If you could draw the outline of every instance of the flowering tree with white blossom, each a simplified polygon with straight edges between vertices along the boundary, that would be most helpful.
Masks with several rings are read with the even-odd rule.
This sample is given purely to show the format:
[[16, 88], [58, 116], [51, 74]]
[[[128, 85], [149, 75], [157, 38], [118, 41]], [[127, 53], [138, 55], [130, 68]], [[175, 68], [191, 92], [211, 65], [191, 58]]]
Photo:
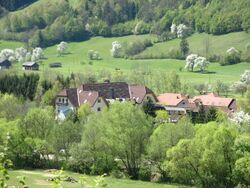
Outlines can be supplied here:
[[115, 40], [112, 44], [112, 46], [111, 53], [112, 57], [116, 58], [121, 57], [122, 53], [122, 46], [120, 42], [116, 41]]
[[198, 57], [198, 55], [196, 54], [190, 54], [188, 57], [187, 55], [185, 69], [187, 69], [189, 71], [193, 71], [195, 64], [195, 62]]
[[201, 57], [201, 56], [195, 59], [194, 69], [195, 68], [199, 68], [201, 72], [205, 72], [203, 71], [208, 67], [209, 63], [205, 57]]
[[26, 56], [28, 52], [28, 50], [22, 47], [18, 48], [16, 48], [15, 53], [16, 60], [19, 62], [23, 62], [26, 61]]
[[34, 49], [31, 56], [31, 61], [37, 61], [43, 58], [44, 58], [44, 54], [42, 48], [38, 47]]
[[15, 52], [13, 50], [9, 49], [3, 49], [0, 53], [0, 60], [8, 60], [12, 62], [14, 62], [16, 60], [15, 56]]
[[68, 43], [63, 41], [61, 42], [59, 42], [61, 43], [57, 45], [57, 51], [59, 55], [60, 56], [65, 53], [68, 47]]

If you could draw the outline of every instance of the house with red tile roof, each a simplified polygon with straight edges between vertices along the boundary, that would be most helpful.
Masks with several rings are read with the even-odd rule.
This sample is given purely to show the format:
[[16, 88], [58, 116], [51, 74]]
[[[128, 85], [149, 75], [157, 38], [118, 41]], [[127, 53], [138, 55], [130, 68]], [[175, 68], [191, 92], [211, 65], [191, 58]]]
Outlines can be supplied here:
[[232, 98], [227, 98], [219, 96], [213, 93], [210, 93], [206, 95], [195, 96], [193, 99], [193, 101], [200, 100], [200, 101], [205, 108], [208, 108], [213, 107], [221, 110], [229, 114], [236, 112], [237, 109], [236, 100]]
[[187, 112], [191, 111], [197, 113], [199, 112], [201, 106], [204, 106], [204, 109], [207, 110], [212, 107], [223, 111], [230, 115], [235, 112], [236, 112], [237, 109], [236, 100], [232, 98], [227, 98], [219, 96], [213, 93], [208, 93], [210, 94], [197, 96], [190, 98], [187, 96], [176, 93], [165, 93], [157, 97], [158, 99], [158, 105], [162, 106], [165, 110], [169, 112], [171, 122], [176, 122], [183, 116], [187, 114]]
[[162, 106], [164, 110], [168, 111], [168, 112], [170, 116], [170, 121], [173, 122], [177, 122], [182, 116], [186, 115], [188, 109], [189, 111], [190, 107], [190, 106], [188, 97], [184, 95], [176, 93], [166, 93], [162, 94], [157, 97], [158, 101], [158, 104]]
[[148, 88], [144, 86], [130, 85], [124, 82], [117, 82], [113, 83], [107, 82], [108, 83], [90, 84], [84, 84], [77, 88], [65, 89], [59, 93], [56, 97], [56, 103], [57, 119], [64, 120], [69, 113], [75, 110], [81, 106], [81, 105], [88, 104], [95, 113], [101, 111], [108, 106], [116, 101], [122, 102], [126, 101], [130, 101], [136, 104], [141, 105], [150, 99], [153, 103], [157, 103], [157, 98], [153, 92], [153, 91]]

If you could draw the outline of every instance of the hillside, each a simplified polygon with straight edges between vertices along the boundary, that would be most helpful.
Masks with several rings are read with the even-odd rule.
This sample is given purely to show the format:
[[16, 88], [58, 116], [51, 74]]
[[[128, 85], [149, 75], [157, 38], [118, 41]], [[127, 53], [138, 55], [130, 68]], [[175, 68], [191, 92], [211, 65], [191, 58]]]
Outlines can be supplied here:
[[[193, 35], [187, 39], [189, 44], [190, 52], [199, 54], [208, 57], [208, 56], [217, 55], [224, 55], [229, 48], [234, 47], [239, 50], [243, 53], [243, 56], [246, 52], [247, 48], [250, 44], [250, 34], [248, 34], [244, 32], [237, 32], [233, 33], [216, 36], [210, 34], [203, 33], [199, 34], [197, 33]], [[169, 51], [174, 50], [178, 50], [179, 48], [181, 39], [175, 39], [173, 40], [156, 44], [152, 47], [149, 48], [142, 52], [139, 56], [147, 56], [151, 55], [152, 57], [156, 56], [160, 56], [162, 54], [167, 54]]]
[[193, 31], [210, 33], [218, 35], [238, 31], [248, 31], [250, 27], [250, 14], [249, 12], [250, 2], [243, 0], [202, 0], [147, 0], [143, 1], [137, 0], [96, 0], [92, 1], [88, 0], [40, 0], [27, 7], [17, 11], [11, 12], [3, 17], [0, 21], [1, 32], [0, 33], [0, 39], [18, 40], [26, 42], [33, 46], [47, 46], [52, 45], [62, 40], [73, 41], [82, 41], [94, 36], [105, 36], [109, 37], [129, 35], [135, 32], [139, 34], [154, 33], [160, 35], [169, 31], [172, 23], [179, 24], [185, 24]]
[[[174, 71], [178, 73], [183, 81], [188, 80], [192, 83], [209, 83], [214, 84], [217, 80], [221, 80], [227, 83], [231, 83], [239, 80], [240, 76], [245, 70], [250, 69], [250, 63], [242, 63], [230, 66], [221, 66], [217, 63], [210, 63], [208, 70], [210, 74], [191, 73], [184, 70], [180, 71], [180, 68], [184, 68], [185, 62], [181, 60], [167, 59], [134, 60], [115, 58], [111, 57], [110, 51], [112, 42], [116, 40], [122, 42], [149, 38], [154, 40], [155, 36], [153, 35], [143, 35], [139, 36], [131, 35], [132, 36], [110, 38], [96, 37], [84, 42], [75, 42], [69, 43], [68, 54], [58, 57], [56, 50], [56, 46], [52, 46], [48, 48], [44, 49], [46, 59], [43, 60], [43, 65], [41, 68], [40, 73], [44, 72], [49, 74], [62, 73], [67, 76], [72, 72], [77, 73], [92, 72], [98, 74], [99, 71], [106, 70], [114, 73], [117, 68], [126, 73], [128, 73], [136, 69], [149, 69], [155, 75], [160, 72], [170, 73], [170, 72]], [[211, 36], [211, 41], [220, 41], [218, 42], [211, 42], [211, 49], [214, 49], [213, 53], [223, 53], [228, 46], [234, 46], [242, 50], [245, 48], [245, 44], [249, 39], [248, 35], [242, 32], [216, 37], [218, 36]], [[146, 49], [143, 53], [151, 53], [160, 54], [170, 48], [175, 47], [177, 48], [179, 44], [179, 39], [158, 44], [151, 48]], [[205, 40], [207, 35], [203, 34], [196, 34], [188, 39], [190, 41], [191, 49], [195, 52], [203, 49], [203, 45], [202, 41]], [[93, 63], [89, 65], [88, 52], [90, 50], [94, 50], [99, 52], [102, 60], [96, 61], [90, 61]], [[23, 43], [1, 41], [0, 46], [0, 50], [8, 47], [14, 49], [21, 46]], [[62, 62], [62, 68], [54, 69], [49, 68], [49, 64], [55, 62]], [[21, 64], [16, 64], [15, 67], [17, 71], [22, 73]]]

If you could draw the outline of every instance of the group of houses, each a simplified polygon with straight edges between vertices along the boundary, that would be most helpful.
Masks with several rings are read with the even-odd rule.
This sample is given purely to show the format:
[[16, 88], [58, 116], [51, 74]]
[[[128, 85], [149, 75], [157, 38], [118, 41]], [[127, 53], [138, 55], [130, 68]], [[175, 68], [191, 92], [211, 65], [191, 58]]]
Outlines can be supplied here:
[[[35, 62], [26, 62], [22, 64], [23, 70], [31, 70], [35, 71], [39, 70], [39, 64]], [[0, 60], [0, 70], [2, 70], [11, 69], [9, 68], [13, 65], [12, 64], [9, 60]]]
[[81, 105], [88, 104], [94, 112], [100, 112], [105, 108], [111, 105], [116, 101], [120, 102], [129, 101], [136, 105], [140, 105], [141, 106], [149, 101], [154, 105], [155, 109], [160, 109], [165, 110], [169, 113], [170, 121], [173, 122], [177, 122], [181, 117], [185, 115], [189, 112], [196, 112], [198, 113], [202, 106], [206, 110], [212, 107], [219, 109], [225, 112], [230, 115], [236, 111], [236, 100], [231, 98], [220, 97], [213, 93], [210, 93], [206, 95], [196, 96], [192, 98], [181, 94], [173, 93], [166, 93], [162, 94], [157, 97], [152, 90], [144, 86], [132, 85], [128, 84], [124, 82], [114, 82], [116, 83], [104, 82], [106, 83], [92, 84], [82, 84], [79, 88], [75, 88], [65, 89], [59, 93], [56, 97], [56, 101], [55, 103], [57, 115], [57, 120], [63, 120], [73, 111], [79, 108]]

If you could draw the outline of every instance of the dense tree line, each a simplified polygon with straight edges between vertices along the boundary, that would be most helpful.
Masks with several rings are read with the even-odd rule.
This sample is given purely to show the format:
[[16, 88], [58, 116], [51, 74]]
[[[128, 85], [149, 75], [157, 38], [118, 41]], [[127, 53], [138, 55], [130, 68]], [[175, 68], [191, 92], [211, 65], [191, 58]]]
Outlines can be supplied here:
[[9, 39], [22, 40], [29, 43], [33, 46], [46, 46], [54, 44], [63, 40], [84, 40], [94, 35], [105, 36], [121, 36], [131, 34], [155, 33], [159, 35], [170, 32], [171, 23], [180, 24], [185, 24], [193, 31], [210, 33], [215, 34], [223, 34], [236, 31], [249, 31], [250, 25], [249, 21], [250, 15], [248, 10], [250, 6], [249, 1], [239, 0], [225, 0], [221, 1], [211, 0], [179, 0], [175, 1], [171, 0], [148, 0], [144, 1], [136, 0], [96, 0], [92, 1], [88, 0], [78, 0], [73, 2], [65, 0], [56, 0], [52, 1], [44, 0], [38, 3], [28, 7], [23, 10], [9, 14], [2, 20], [5, 28], [0, 34], [1, 39]]
[[35, 74], [33, 74], [27, 75], [25, 74], [21, 76], [14, 75], [12, 76], [6, 75], [0, 78], [0, 91], [1, 93], [5, 93], [14, 94], [15, 96], [22, 97], [25, 99], [33, 100], [35, 96], [37, 84], [39, 79], [39, 75]]
[[2, 0], [1, 2], [0, 0], [0, 5], [8, 10], [13, 11], [19, 8], [32, 3], [38, 0]]
[[[112, 176], [150, 181], [155, 173], [160, 175], [153, 181], [179, 183], [204, 187], [225, 187], [244, 186], [249, 185], [249, 148], [249, 124], [250, 118], [239, 125], [230, 120], [223, 112], [217, 113], [215, 121], [205, 124], [193, 125], [188, 118], [183, 118], [176, 124], [169, 123], [166, 111], [158, 111], [155, 119], [146, 115], [141, 108], [129, 103], [116, 103], [98, 114], [93, 113], [88, 105], [84, 105], [70, 115], [65, 122], [55, 122], [53, 108], [48, 106], [40, 107], [29, 106], [28, 110], [22, 113], [18, 111], [19, 116], [10, 120], [0, 119], [0, 144], [4, 143], [8, 132], [9, 140], [7, 157], [13, 161], [16, 168], [59, 168], [63, 166], [66, 169], [89, 174], [96, 175], [105, 173]], [[6, 94], [0, 97], [0, 102], [14, 99]], [[5, 110], [0, 106], [0, 114], [3, 119]]]

